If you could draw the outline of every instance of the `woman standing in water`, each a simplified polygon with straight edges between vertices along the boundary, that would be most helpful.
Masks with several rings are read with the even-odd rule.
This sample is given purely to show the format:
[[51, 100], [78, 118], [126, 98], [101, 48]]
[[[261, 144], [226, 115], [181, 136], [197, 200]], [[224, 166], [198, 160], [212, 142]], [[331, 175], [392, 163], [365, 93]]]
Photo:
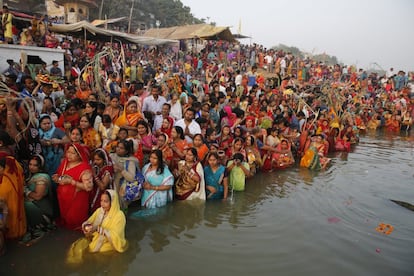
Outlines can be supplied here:
[[145, 181], [143, 185], [143, 191], [141, 201], [142, 206], [149, 208], [155, 208], [165, 206], [167, 202], [172, 201], [172, 187], [174, 183], [174, 178], [169, 169], [165, 164], [163, 160], [162, 151], [158, 149], [151, 152], [149, 160], [150, 162], [143, 167], [143, 174], [145, 178]]

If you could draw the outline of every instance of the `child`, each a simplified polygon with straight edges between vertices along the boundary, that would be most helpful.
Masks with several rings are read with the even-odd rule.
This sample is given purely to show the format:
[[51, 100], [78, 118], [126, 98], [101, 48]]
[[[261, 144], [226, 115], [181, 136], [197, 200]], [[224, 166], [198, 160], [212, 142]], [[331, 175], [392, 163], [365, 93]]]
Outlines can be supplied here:
[[104, 114], [103, 116], [102, 114], [102, 122], [99, 124], [98, 131], [102, 138], [103, 142], [102, 147], [105, 148], [107, 144], [115, 140], [116, 140], [119, 130], [120, 132], [120, 127], [114, 124], [113, 123], [110, 116], [108, 114]]
[[228, 162], [227, 167], [227, 168], [229, 172], [229, 185], [233, 190], [238, 191], [244, 191], [245, 187], [246, 178], [250, 176], [250, 167], [248, 163], [244, 161], [244, 156], [240, 153], [236, 153], [233, 155], [233, 159]]

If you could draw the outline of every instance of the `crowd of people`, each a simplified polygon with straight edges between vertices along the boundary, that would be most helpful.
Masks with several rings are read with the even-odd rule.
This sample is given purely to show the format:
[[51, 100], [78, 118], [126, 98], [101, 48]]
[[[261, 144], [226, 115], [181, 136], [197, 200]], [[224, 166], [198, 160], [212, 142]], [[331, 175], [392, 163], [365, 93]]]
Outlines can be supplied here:
[[142, 210], [160, 208], [175, 200], [225, 200], [234, 192], [245, 191], [247, 179], [258, 173], [286, 169], [296, 164], [314, 170], [323, 169], [330, 164], [329, 153], [337, 151], [349, 152], [361, 131], [371, 131], [382, 128], [391, 133], [410, 133], [414, 112], [408, 75], [402, 71], [395, 73], [391, 70], [382, 76], [349, 66], [331, 65], [256, 45], [243, 45], [220, 41], [209, 41], [201, 52], [178, 52], [171, 47], [139, 47], [114, 43], [71, 41], [66, 39], [57, 42], [55, 47], [66, 48], [64, 73], [55, 64], [49, 69], [43, 66], [32, 72], [11, 61], [1, 84], [0, 111], [0, 232], [6, 239], [18, 239], [25, 244], [32, 244], [57, 226], [82, 231], [86, 237], [74, 243], [70, 251], [72, 259], [77, 259], [75, 252], [125, 251], [127, 247], [124, 231], [129, 205], [139, 201]]
[[15, 19], [12, 12], [9, 9], [7, 5], [3, 5], [2, 10], [2, 25], [0, 31], [0, 40], [2, 43], [23, 45], [26, 46], [35, 46], [53, 48], [57, 47], [59, 40], [53, 33], [49, 31], [49, 26], [52, 24], [57, 24], [62, 23], [62, 18], [56, 17], [50, 18], [46, 15], [34, 15], [32, 19], [29, 20], [29, 22], [21, 20], [20, 24], [14, 24]]

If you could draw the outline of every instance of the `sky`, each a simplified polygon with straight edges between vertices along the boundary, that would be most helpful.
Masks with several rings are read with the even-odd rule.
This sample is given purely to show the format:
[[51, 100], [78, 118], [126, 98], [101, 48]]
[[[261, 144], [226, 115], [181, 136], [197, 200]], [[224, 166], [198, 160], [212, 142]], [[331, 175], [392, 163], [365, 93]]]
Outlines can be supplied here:
[[238, 33], [239, 22], [241, 27], [241, 34], [250, 36], [252, 38], [240, 40], [243, 44], [257, 43], [269, 48], [282, 44], [296, 47], [305, 52], [313, 54], [326, 54], [337, 57], [338, 61], [348, 65], [355, 64], [358, 68], [387, 70], [392, 67], [396, 70], [414, 71], [414, 1], [410, 0], [333, 0], [206, 0], [180, 0], [184, 5], [190, 7], [193, 15], [198, 18], [205, 18], [207, 22], [215, 22], [217, 26], [230, 26], [232, 33]]

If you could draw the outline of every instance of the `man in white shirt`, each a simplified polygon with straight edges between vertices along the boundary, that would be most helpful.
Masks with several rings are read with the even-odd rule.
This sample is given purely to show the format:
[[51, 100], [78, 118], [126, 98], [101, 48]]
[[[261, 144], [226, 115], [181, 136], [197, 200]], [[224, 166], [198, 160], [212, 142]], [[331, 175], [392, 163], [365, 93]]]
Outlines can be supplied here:
[[273, 72], [273, 56], [272, 56], [270, 51], [268, 51], [265, 57], [265, 59], [268, 73], [269, 72]]
[[[43, 105], [43, 101], [45, 97], [49, 97], [53, 99], [53, 104], [56, 108], [55, 103], [56, 99], [64, 96], [64, 94], [63, 90], [59, 90], [53, 91], [54, 89], [53, 84], [51, 83], [40, 82], [41, 85], [36, 86], [33, 91], [32, 94], [33, 99], [34, 99], [37, 112], [42, 113]], [[57, 88], [59, 88], [60, 87], [56, 84]]]
[[161, 115], [161, 112], [163, 104], [166, 103], [166, 99], [162, 96], [160, 96], [161, 88], [161, 87], [157, 85], [153, 85], [151, 89], [151, 95], [145, 98], [143, 102], [142, 111], [147, 119], [152, 123], [155, 117], [155, 115]]
[[239, 68], [238, 70], [237, 68], [236, 73], [237, 74], [235, 78], [235, 83], [236, 87], [241, 85], [242, 83], [242, 73], [241, 75]]
[[195, 134], [201, 134], [201, 129], [199, 124], [194, 120], [195, 114], [195, 110], [191, 108], [188, 108], [185, 112], [184, 114], [184, 118], [180, 120], [176, 121], [175, 126], [179, 126], [184, 130], [184, 134], [187, 142], [191, 143], [193, 142], [193, 138]]
[[280, 73], [282, 77], [284, 77], [286, 70], [287, 65], [286, 60], [285, 58], [282, 58], [280, 62], [280, 66], [281, 70]]
[[173, 93], [169, 102], [169, 103], [171, 106], [170, 112], [170, 116], [176, 121], [182, 119], [182, 108], [181, 104], [179, 100], [178, 101], [179, 97], [176, 93]]

